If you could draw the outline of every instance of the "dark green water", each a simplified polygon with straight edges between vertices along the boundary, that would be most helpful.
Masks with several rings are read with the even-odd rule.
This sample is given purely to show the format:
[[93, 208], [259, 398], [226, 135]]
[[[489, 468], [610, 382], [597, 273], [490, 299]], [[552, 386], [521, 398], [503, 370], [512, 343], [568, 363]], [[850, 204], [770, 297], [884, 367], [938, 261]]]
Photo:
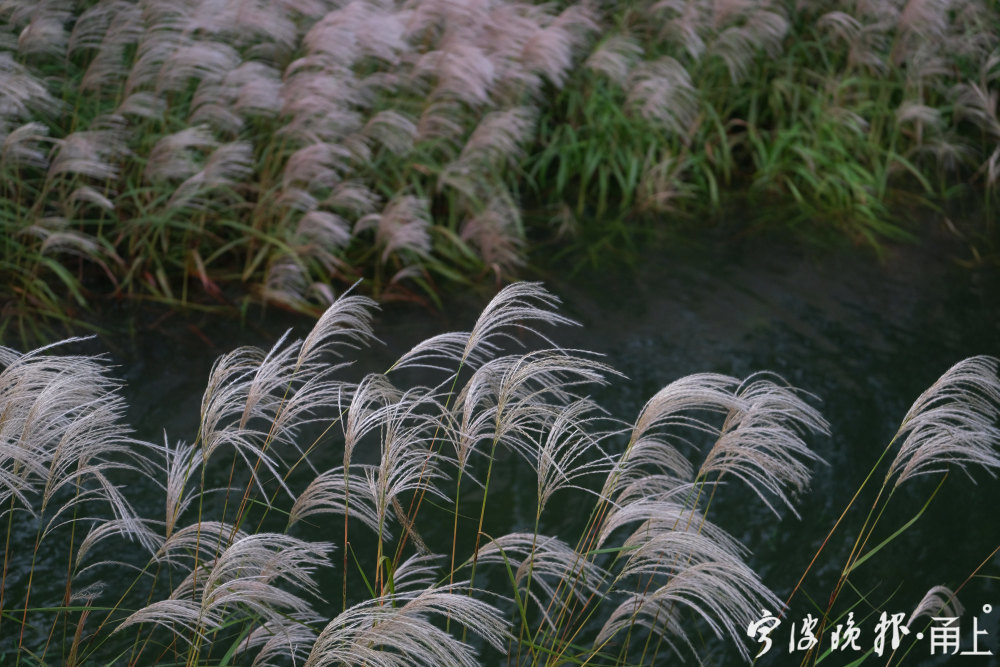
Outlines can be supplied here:
[[[785, 597], [890, 438], [913, 400], [953, 363], [975, 354], [1000, 355], [1000, 272], [993, 268], [960, 268], [951, 260], [964, 249], [936, 244], [890, 249], [881, 263], [857, 250], [814, 252], [756, 241], [728, 248], [660, 250], [648, 253], [638, 271], [616, 268], [569, 277], [554, 273], [543, 277], [547, 287], [564, 300], [563, 312], [584, 325], [552, 333], [559, 345], [596, 351], [628, 377], [597, 394], [600, 403], [615, 416], [632, 421], [646, 400], [667, 383], [689, 373], [710, 371], [742, 376], [766, 368], [817, 397], [814, 402], [831, 424], [832, 436], [812, 438], [811, 445], [830, 465], [817, 467], [810, 491], [798, 500], [801, 521], [789, 513], [778, 519], [753, 495], [731, 487], [713, 509], [713, 519], [752, 549], [751, 564], [774, 591]], [[172, 440], [194, 438], [203, 388], [214, 357], [243, 343], [268, 347], [289, 325], [299, 337], [306, 334], [310, 323], [273, 314], [266, 318], [251, 317], [244, 329], [228, 319], [203, 315], [144, 315], [133, 321], [134, 336], [113, 335], [90, 342], [91, 351], [107, 351], [127, 385], [131, 421], [141, 438], [162, 440], [164, 428]], [[916, 525], [851, 578], [879, 610], [909, 613], [927, 588], [938, 583], [956, 587], [1000, 544], [997, 516], [1000, 482], [977, 470], [974, 483], [958, 472], [952, 474], [929, 511]], [[469, 330], [488, 295], [460, 294], [446, 316], [407, 306], [387, 306], [378, 319], [375, 332], [388, 345], [364, 354], [363, 369], [382, 370], [414, 343], [445, 330]], [[868, 493], [832, 539], [803, 591], [823, 604], [872, 496]], [[982, 577], [969, 583], [959, 597], [989, 633], [979, 644], [1000, 653], [1000, 585]], [[883, 524], [886, 536], [912, 516], [935, 488], [935, 479], [911, 482], [895, 497]], [[533, 479], [522, 490], [513, 475], [493, 501], [513, 507], [506, 529], [527, 528], [532, 514]], [[787, 626], [814, 609], [801, 593], [793, 602], [790, 618], [775, 634], [776, 646], [761, 664], [798, 664], [787, 653]], [[905, 664], [933, 664], [928, 651], [918, 649]], [[719, 645], [725, 663], [740, 664], [734, 650]], [[1000, 577], [1000, 559], [995, 559], [980, 574]], [[971, 612], [963, 618], [963, 640], [971, 642]], [[828, 658], [823, 664], [843, 665], [860, 654]], [[575, 524], [574, 507], [560, 509], [565, 525]], [[984, 658], [956, 657], [957, 664], [983, 664]], [[864, 649], [872, 645], [867, 633], [859, 641]], [[869, 618], [862, 630], [869, 634], [875, 621]], [[987, 602], [998, 610], [981, 614]], [[855, 615], [873, 611], [862, 604]]]
[[[914, 399], [956, 361], [978, 354], [1000, 355], [1000, 275], [995, 268], [965, 269], [955, 264], [963, 248], [935, 243], [889, 250], [881, 263], [856, 252], [812, 253], [759, 242], [724, 250], [663, 252], [647, 258], [638, 275], [591, 275], [573, 284], [556, 280], [553, 287], [567, 299], [569, 312], [585, 324], [571, 342], [601, 352], [632, 381], [609, 392], [605, 402], [619, 414], [632, 414], [662, 385], [689, 372], [714, 371], [742, 377], [758, 369], [770, 369], [820, 399], [816, 404], [831, 424], [832, 436], [812, 439], [813, 448], [830, 464], [815, 470], [811, 491], [798, 502], [802, 521], [788, 515], [778, 522], [759, 502], [741, 493], [712, 517], [754, 551], [751, 562], [766, 582], [784, 599], [897, 428]], [[931, 508], [905, 535], [856, 572], [852, 579], [876, 603], [876, 615], [863, 630], [872, 631], [880, 610], [909, 613], [930, 586], [941, 583], [957, 588], [1000, 543], [1000, 483], [980, 470], [971, 479], [953, 471]], [[804, 590], [819, 603], [825, 603], [852, 541], [881, 479], [881, 475], [828, 545]], [[996, 654], [1000, 624], [1000, 590], [995, 581], [979, 578], [969, 583], [959, 596], [968, 611], [963, 620], [963, 641], [972, 642], [971, 615], [980, 611], [981, 648], [988, 643]], [[903, 485], [883, 523], [883, 538], [912, 517], [934, 489], [937, 478]], [[793, 602], [790, 618], [775, 632], [776, 646], [761, 664], [796, 664], [784, 644], [788, 624], [815, 610], [801, 593]], [[906, 664], [952, 664], [931, 659], [927, 645], [909, 655]], [[1000, 664], [985, 657], [955, 656], [959, 664]], [[830, 656], [823, 664], [842, 665], [861, 655]], [[994, 558], [981, 575], [1000, 576], [1000, 559]], [[865, 634], [859, 644], [870, 649], [872, 636]], [[993, 605], [991, 614], [981, 614], [983, 604]], [[873, 610], [861, 604], [856, 617]]]

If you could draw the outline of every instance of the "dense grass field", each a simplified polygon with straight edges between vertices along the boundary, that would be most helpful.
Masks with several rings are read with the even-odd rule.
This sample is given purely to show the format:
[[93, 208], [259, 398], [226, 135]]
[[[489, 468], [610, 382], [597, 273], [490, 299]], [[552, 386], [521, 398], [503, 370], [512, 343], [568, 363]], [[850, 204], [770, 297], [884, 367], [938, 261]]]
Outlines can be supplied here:
[[40, 317], [72, 319], [98, 297], [154, 299], [180, 306], [270, 302], [318, 313], [358, 277], [377, 298], [434, 300], [444, 285], [509, 279], [524, 270], [534, 243], [579, 260], [628, 246], [643, 230], [682, 226], [688, 235], [732, 201], [758, 213], [744, 223], [810, 238], [844, 238], [872, 246], [908, 235], [910, 212], [972, 197], [992, 221], [1000, 172], [1000, 124], [997, 117], [1000, 20], [995, 4], [981, 0], [840, 1], [678, 0], [540, 4], [496, 0], [242, 1], [230, 0], [13, 0], [0, 5], [0, 318], [6, 335], [29, 335]]

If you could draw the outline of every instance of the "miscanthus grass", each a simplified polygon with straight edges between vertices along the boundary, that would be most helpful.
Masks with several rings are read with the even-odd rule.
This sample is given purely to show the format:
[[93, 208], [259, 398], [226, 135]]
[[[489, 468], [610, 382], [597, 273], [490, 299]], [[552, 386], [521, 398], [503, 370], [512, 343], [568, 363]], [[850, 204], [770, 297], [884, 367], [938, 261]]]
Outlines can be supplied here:
[[520, 0], [285, 0], [265, 3], [230, 0], [11, 0], [0, 5], [0, 283], [0, 326], [26, 338], [40, 313], [57, 320], [78, 318], [99, 294], [209, 307], [260, 299], [319, 314], [339, 290], [363, 277], [376, 298], [434, 300], [442, 284], [510, 279], [526, 264], [533, 241], [552, 241], [598, 260], [631, 243], [642, 219], [668, 225], [723, 209], [732, 193], [768, 215], [750, 224], [780, 225], [798, 236], [848, 238], [873, 245], [905, 235], [907, 211], [973, 194], [993, 219], [1000, 179], [1000, 127], [996, 110], [1000, 33], [996, 6], [983, 0], [861, 2], [758, 0], [632, 0], [614, 3], [539, 3]]
[[252, 3], [187, 0], [101, 0], [97, 2], [7, 2], [0, 9], [0, 266], [3, 321], [28, 330], [32, 313], [64, 313], [61, 293], [68, 292], [76, 309], [88, 305], [91, 286], [104, 284], [104, 293], [181, 303], [229, 303], [228, 287], [241, 282], [246, 295], [320, 313], [333, 299], [333, 285], [366, 276], [373, 292], [385, 298], [436, 297], [436, 280], [466, 281], [487, 274], [506, 276], [525, 259], [517, 170], [532, 136], [546, 85], [561, 86], [597, 22], [597, 10], [581, 5], [560, 7], [522, 2], [369, 1]]
[[993, 137], [999, 32], [994, 6], [976, 2], [897, 2], [661, 1], [616, 4], [613, 26], [598, 36], [594, 48], [544, 114], [539, 134], [547, 141], [529, 162], [536, 181], [547, 193], [556, 192], [583, 219], [595, 217], [606, 233], [588, 236], [589, 243], [601, 243], [609, 233], [628, 238], [628, 219], [642, 212], [680, 217], [724, 206], [734, 193], [765, 211], [753, 224], [790, 228], [817, 239], [843, 235], [871, 245], [908, 233], [903, 212], [977, 191], [990, 209], [997, 193]]
[[[556, 346], [552, 326], [572, 324], [555, 310], [558, 301], [537, 283], [507, 286], [490, 302], [469, 331], [440, 334], [418, 344], [382, 373], [353, 377], [349, 359], [375, 340], [370, 298], [347, 295], [335, 301], [303, 340], [280, 339], [271, 349], [241, 348], [219, 358], [207, 380], [197, 432], [187, 440], [139, 441], [123, 423], [124, 402], [103, 358], [64, 355], [60, 344], [24, 353], [0, 347], [0, 514], [5, 530], [0, 601], [0, 652], [10, 664], [344, 665], [657, 664], [680, 657], [710, 663], [727, 654], [751, 660], [757, 650], [746, 634], [763, 610], [786, 610], [771, 588], [791, 582], [762, 581], [748, 563], [748, 549], [713, 520], [715, 500], [739, 485], [774, 513], [795, 512], [794, 496], [807, 491], [812, 467], [821, 461], [807, 443], [829, 428], [809, 397], [768, 372], [741, 378], [701, 373], [676, 380], [655, 394], [629, 424], [610, 417], [588, 396], [596, 386], [626, 381], [589, 352]], [[873, 546], [874, 530], [897, 488], [917, 477], [1000, 466], [1000, 385], [995, 358], [962, 361], [919, 397], [852, 504], [882, 468], [885, 477], [822, 619], [837, 620], [837, 600], [849, 579], [882, 545]], [[915, 607], [913, 619], [961, 609], [953, 591], [937, 585]], [[511, 518], [511, 492], [529, 501], [523, 516]]]

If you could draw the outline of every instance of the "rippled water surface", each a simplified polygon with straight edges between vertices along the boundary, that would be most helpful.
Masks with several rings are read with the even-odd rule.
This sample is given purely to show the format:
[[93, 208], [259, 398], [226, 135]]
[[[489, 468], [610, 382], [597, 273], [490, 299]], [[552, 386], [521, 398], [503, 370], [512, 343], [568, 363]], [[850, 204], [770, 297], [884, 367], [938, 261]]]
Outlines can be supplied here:
[[[879, 263], [854, 252], [813, 254], [760, 243], [730, 251], [668, 252], [647, 259], [637, 278], [592, 275], [571, 285], [557, 280], [554, 288], [568, 300], [568, 310], [585, 325], [572, 342], [604, 352], [632, 381], [609, 391], [606, 402], [622, 414], [634, 414], [646, 398], [664, 384], [684, 374], [708, 370], [742, 377], [757, 369], [770, 369], [817, 397], [816, 404], [831, 424], [832, 436], [813, 439], [813, 446], [830, 465], [818, 467], [809, 494], [799, 500], [800, 520], [788, 515], [778, 522], [759, 502], [740, 494], [714, 518], [753, 550], [752, 563], [778, 595], [787, 594], [895, 431], [913, 400], [953, 363], [976, 354], [1000, 355], [1000, 276], [994, 267], [968, 270], [954, 263], [962, 249], [937, 246], [893, 248]], [[856, 573], [855, 582], [887, 611], [910, 611], [930, 585], [943, 584], [957, 588], [1000, 543], [1000, 483], [979, 470], [973, 475], [977, 484], [957, 471], [952, 473], [929, 511], [905, 535]], [[995, 651], [1000, 628], [1000, 590], [993, 581], [979, 578], [969, 583], [960, 598], [973, 613], [992, 603], [995, 610], [979, 619]], [[936, 478], [902, 486], [884, 522], [886, 536], [911, 518], [934, 490]], [[817, 568], [823, 580], [806, 591], [823, 604], [855, 534], [848, 529], [835, 533]], [[873, 499], [871, 493], [845, 521], [847, 527], [860, 525]], [[793, 604], [792, 620], [814, 610], [801, 594]], [[1000, 573], [1000, 559], [981, 573], [994, 577]], [[906, 664], [924, 664], [929, 654], [911, 655]], [[965, 640], [971, 641], [971, 619], [965, 617]], [[774, 665], [790, 660], [786, 648]], [[832, 664], [846, 664], [850, 659], [833, 656]], [[987, 659], [966, 656], [963, 665]]]

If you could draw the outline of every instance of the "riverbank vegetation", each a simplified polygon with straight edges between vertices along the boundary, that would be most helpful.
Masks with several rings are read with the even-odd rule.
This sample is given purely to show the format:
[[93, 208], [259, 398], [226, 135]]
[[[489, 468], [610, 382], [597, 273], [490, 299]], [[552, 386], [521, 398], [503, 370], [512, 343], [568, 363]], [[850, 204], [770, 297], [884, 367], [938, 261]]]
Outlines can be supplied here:
[[[632, 423], [615, 420], [586, 396], [596, 385], [625, 381], [591, 354], [554, 347], [552, 325], [567, 325], [552, 296], [533, 283], [505, 287], [468, 331], [441, 334], [417, 344], [384, 372], [353, 379], [349, 359], [374, 340], [370, 299], [342, 295], [303, 340], [280, 339], [270, 350], [245, 347], [219, 357], [207, 381], [197, 432], [190, 441], [169, 433], [158, 443], [135, 440], [125, 425], [119, 387], [100, 358], [62, 354], [59, 344], [24, 354], [0, 347], [0, 500], [6, 532], [0, 588], [0, 652], [10, 664], [307, 665], [661, 664], [675, 655], [714, 664], [736, 655], [748, 661], [764, 647], [755, 629], [789, 616], [772, 585], [813, 602], [814, 665], [835, 623], [870, 623], [881, 603], [858, 581], [890, 542], [915, 538], [907, 530], [925, 512], [899, 496], [920, 477], [945, 481], [948, 467], [977, 476], [1000, 467], [1000, 382], [997, 359], [978, 356], [955, 365], [917, 399], [847, 508], [874, 499], [825, 609], [814, 579], [798, 581], [763, 582], [747, 564], [748, 551], [711, 518], [722, 497], [743, 491], [763, 512], [795, 513], [794, 495], [807, 491], [812, 467], [821, 463], [808, 443], [829, 428], [809, 397], [768, 372], [743, 378], [701, 373], [676, 380], [651, 397]], [[927, 583], [931, 591], [904, 623], [916, 632], [918, 616], [951, 615], [961, 609], [952, 591]], [[816, 554], [820, 563], [852, 542], [842, 515]], [[912, 636], [878, 654], [894, 665], [918, 645]], [[895, 527], [886, 506], [903, 504], [912, 520]], [[521, 517], [511, 517], [511, 479]], [[788, 657], [775, 632], [773, 653]]]
[[600, 256], [602, 247], [627, 247], [639, 230], [694, 224], [738, 200], [743, 210], [760, 211], [744, 224], [787, 230], [792, 236], [841, 237], [872, 246], [907, 235], [909, 212], [972, 197], [992, 220], [1000, 177], [1000, 123], [997, 116], [1000, 21], [994, 4], [979, 0], [910, 0], [906, 2], [677, 0], [539, 4], [511, 1], [387, 0], [250, 2], [187, 0], [5, 2], [0, 10], [0, 304], [3, 326], [23, 329], [40, 316], [71, 319], [98, 295], [159, 300], [176, 305], [240, 303], [250, 298], [316, 312], [361, 276], [376, 297], [434, 299], [443, 285], [507, 279], [525, 270], [533, 243], [554, 240], [569, 256]]

